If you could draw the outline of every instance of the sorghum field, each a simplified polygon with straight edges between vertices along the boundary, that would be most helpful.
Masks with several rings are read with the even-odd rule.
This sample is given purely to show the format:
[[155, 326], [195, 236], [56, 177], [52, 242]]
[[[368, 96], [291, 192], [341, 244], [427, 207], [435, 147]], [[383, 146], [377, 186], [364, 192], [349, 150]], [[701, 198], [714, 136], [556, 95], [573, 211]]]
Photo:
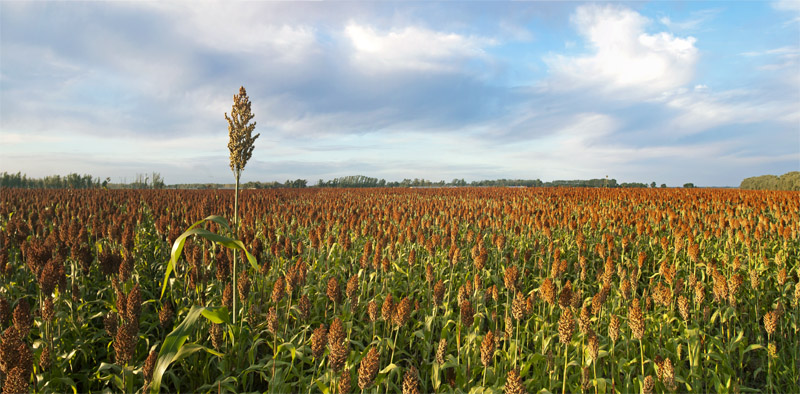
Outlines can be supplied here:
[[677, 189], [569, 189], [460, 188], [456, 189], [399, 189], [242, 191], [238, 238], [233, 232], [234, 191], [94, 191], [2, 190], [0, 197], [0, 329], [0, 379], [4, 392], [276, 392], [280, 393], [579, 392], [599, 393], [700, 392], [797, 392], [800, 360], [800, 283], [800, 195], [796, 192]]

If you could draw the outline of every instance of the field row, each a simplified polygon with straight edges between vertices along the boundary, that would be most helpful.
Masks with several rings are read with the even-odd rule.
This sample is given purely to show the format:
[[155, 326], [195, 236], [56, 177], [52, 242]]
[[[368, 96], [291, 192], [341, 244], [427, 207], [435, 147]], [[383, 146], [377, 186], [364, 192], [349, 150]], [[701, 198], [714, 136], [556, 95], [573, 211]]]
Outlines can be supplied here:
[[793, 392], [800, 380], [800, 198], [797, 192], [668, 189], [494, 188], [445, 189], [275, 190], [244, 191], [240, 197], [238, 232], [233, 219], [233, 191], [134, 191], [4, 190], [0, 195], [0, 378], [4, 392], [223, 392], [504, 392]]

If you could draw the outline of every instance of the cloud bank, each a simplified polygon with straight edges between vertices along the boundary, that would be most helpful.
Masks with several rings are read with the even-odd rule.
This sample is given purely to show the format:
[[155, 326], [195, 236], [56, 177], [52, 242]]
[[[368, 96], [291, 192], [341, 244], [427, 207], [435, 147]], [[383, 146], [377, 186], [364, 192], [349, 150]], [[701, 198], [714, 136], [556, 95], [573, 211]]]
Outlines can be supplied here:
[[[800, 165], [800, 72], [797, 12], [790, 3], [731, 5], [726, 9], [703, 9], [701, 3], [684, 10], [661, 2], [650, 7], [567, 3], [473, 4], [459, 8], [449, 4], [371, 4], [201, 3], [188, 8], [179, 3], [0, 3], [0, 170], [39, 176], [74, 171], [130, 179], [138, 172], [160, 171], [169, 182], [228, 182], [225, 113], [230, 111], [231, 98], [241, 84], [248, 88], [261, 137], [244, 176], [245, 180], [315, 179], [360, 174], [396, 180], [406, 177], [434, 179], [537, 178], [544, 179], [614, 177], [622, 181], [654, 181], [671, 184], [734, 185], [747, 176], [796, 170]], [[742, 14], [759, 14], [768, 26], [755, 26], [768, 40], [738, 28]]]

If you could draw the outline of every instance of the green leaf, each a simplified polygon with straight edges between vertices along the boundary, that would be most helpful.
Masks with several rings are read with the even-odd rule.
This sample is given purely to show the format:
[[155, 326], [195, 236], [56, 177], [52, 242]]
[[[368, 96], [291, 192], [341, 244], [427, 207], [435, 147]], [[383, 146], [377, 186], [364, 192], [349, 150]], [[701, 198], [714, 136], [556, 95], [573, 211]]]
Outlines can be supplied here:
[[241, 241], [217, 234], [203, 228], [196, 227], [206, 221], [211, 221], [218, 224], [229, 232], [231, 232], [225, 219], [219, 216], [213, 215], [195, 223], [177, 238], [173, 244], [171, 251], [171, 256], [166, 268], [160, 298], [163, 298], [168, 282], [170, 274], [174, 271], [175, 267], [184, 247], [187, 237], [194, 235], [200, 236], [230, 249], [237, 249], [243, 251], [251, 266], [255, 269], [260, 269], [256, 260], [245, 248]]
[[394, 363], [390, 364], [384, 368], [378, 373], [382, 374], [386, 374], [399, 367], [395, 364]]
[[438, 391], [439, 388], [441, 384], [441, 380], [440, 378], [439, 371], [440, 367], [439, 364], [434, 362], [432, 365], [431, 378], [434, 391]]
[[763, 346], [759, 344], [751, 344], [745, 349], [743, 353], [746, 353], [751, 351], [756, 350], [763, 348]]
[[212, 350], [196, 344], [191, 344], [185, 345], [185, 343], [191, 333], [193, 332], [199, 317], [203, 316], [212, 321], [212, 317], [217, 318], [221, 321], [227, 319], [227, 308], [208, 308], [200, 306], [193, 306], [182, 323], [174, 329], [165, 339], [161, 346], [154, 371], [150, 388], [150, 393], [158, 393], [160, 390], [162, 377], [171, 364], [182, 359], [199, 350], [204, 350], [211, 354], [221, 356], [221, 354]]
[[227, 307], [207, 307], [209, 308], [204, 308], [201, 312], [203, 316], [207, 318], [210, 321], [216, 324], [226, 323], [227, 324], [232, 324], [228, 312]]

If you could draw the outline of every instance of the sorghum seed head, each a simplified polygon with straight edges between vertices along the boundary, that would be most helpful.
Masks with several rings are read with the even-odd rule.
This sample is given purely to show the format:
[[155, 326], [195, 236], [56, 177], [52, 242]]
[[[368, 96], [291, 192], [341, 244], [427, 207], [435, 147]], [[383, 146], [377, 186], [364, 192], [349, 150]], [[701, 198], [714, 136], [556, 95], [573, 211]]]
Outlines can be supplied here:
[[436, 354], [436, 362], [440, 364], [443, 364], [445, 360], [444, 359], [446, 354], [447, 342], [446, 338], [441, 338], [439, 342], [439, 343]]
[[320, 324], [320, 326], [313, 331], [312, 338], [312, 352], [315, 358], [319, 358], [323, 353], [326, 345], [328, 341], [327, 336], [327, 330], [324, 324]]
[[310, 312], [311, 304], [309, 299], [307, 295], [303, 294], [300, 298], [298, 303], [298, 307], [299, 315], [300, 320], [307, 320]]
[[512, 309], [511, 307], [512, 316], [517, 320], [521, 320], [525, 318], [527, 310], [525, 297], [521, 293], [517, 293], [512, 302]]
[[278, 332], [278, 320], [277, 307], [273, 306], [269, 308], [266, 319], [267, 321], [267, 327], [268, 331], [274, 335]]
[[142, 369], [144, 380], [145, 382], [149, 382], [152, 380], [152, 376], [156, 363], [158, 357], [158, 353], [156, 350], [152, 350], [146, 359]]
[[344, 340], [332, 346], [331, 349], [329, 359], [329, 364], [330, 368], [334, 371], [339, 371], [345, 364], [345, 362], [349, 353], [349, 341], [344, 341]]
[[169, 329], [169, 325], [174, 315], [174, 311], [169, 303], [165, 303], [159, 312], [159, 322], [162, 328]]
[[671, 360], [672, 359], [668, 358], [663, 361], [661, 365], [663, 372], [661, 373], [662, 381], [668, 389], [670, 391], [675, 391], [676, 387], [674, 376], [674, 368]]
[[402, 388], [402, 394], [420, 394], [418, 373], [417, 369], [413, 365], [405, 372], [404, 376]]
[[394, 302], [391, 294], [388, 294], [382, 305], [381, 313], [383, 320], [389, 322], [392, 318], [394, 314], [395, 308]]
[[223, 343], [223, 329], [221, 324], [214, 324], [212, 323], [210, 329], [209, 327], [209, 332], [212, 343], [212, 345], [216, 350], [220, 350]]
[[129, 293], [127, 299], [126, 313], [125, 317], [129, 322], [134, 323], [138, 328], [138, 323], [141, 313], [142, 298], [141, 291], [139, 284], [137, 283]]
[[30, 311], [30, 307], [28, 303], [25, 299], [21, 299], [18, 303], [13, 313], [13, 319], [14, 325], [16, 329], [19, 333], [22, 338], [26, 337], [31, 327], [33, 320]]
[[328, 339], [328, 344], [331, 349], [337, 344], [341, 343], [346, 338], [346, 333], [341, 321], [337, 316], [331, 324], [330, 328], [329, 328], [327, 337]]
[[411, 304], [410, 300], [406, 297], [404, 297], [397, 306], [395, 315], [394, 316], [394, 323], [399, 326], [403, 326], [409, 319], [411, 311]]
[[117, 314], [113, 312], [109, 312], [109, 313], [105, 315], [103, 321], [105, 330], [108, 335], [112, 337], [116, 335], [118, 325], [118, 321]]
[[121, 366], [123, 366], [131, 360], [134, 354], [137, 341], [138, 341], [138, 322], [128, 321], [124, 321], [122, 325], [118, 327], [114, 342], [114, 352], [116, 363]]
[[276, 281], [273, 286], [272, 295], [271, 294], [272, 302], [277, 303], [283, 298], [285, 294], [285, 290], [286, 286], [284, 276], [280, 276]]
[[42, 318], [46, 321], [52, 321], [55, 313], [54, 309], [54, 305], [51, 297], [46, 295], [42, 305], [41, 315], [42, 313]]
[[426, 266], [426, 280], [429, 284], [429, 285], [433, 283], [434, 279], [434, 273], [432, 265], [429, 262]]
[[433, 295], [433, 301], [436, 306], [440, 306], [443, 299], [445, 288], [442, 279], [439, 279], [434, 286]]
[[684, 295], [680, 295], [678, 298], [678, 307], [680, 314], [683, 319], [683, 320], [688, 322], [689, 318], [689, 304], [688, 300]]
[[348, 394], [351, 390], [351, 377], [349, 369], [345, 369], [342, 373], [339, 379], [338, 386], [338, 394]]
[[26, 375], [24, 370], [18, 366], [12, 368], [9, 372], [4, 383], [3, 388], [3, 393], [29, 393], [29, 375]]
[[338, 283], [338, 279], [335, 277], [331, 277], [328, 282], [327, 287], [327, 291], [326, 293], [331, 302], [335, 303], [339, 303], [341, 299], [341, 292]]
[[649, 375], [644, 378], [643, 383], [643, 393], [646, 394], [652, 394], [655, 386], [655, 382], [652, 376]]
[[17, 349], [18, 361], [18, 366], [20, 366], [25, 374], [24, 376], [30, 376], [33, 371], [33, 354], [31, 349], [25, 342], [20, 342]]
[[778, 321], [779, 316], [777, 311], [773, 310], [765, 314], [763, 318], [765, 329], [770, 337], [774, 333], [777, 327]]
[[494, 335], [492, 331], [489, 331], [483, 338], [480, 350], [481, 350], [481, 362], [486, 368], [490, 365], [494, 356], [495, 348], [496, 344]]
[[581, 387], [584, 392], [589, 392], [593, 386], [591, 379], [591, 371], [589, 367], [584, 367], [582, 368], [581, 379]]
[[9, 303], [7, 299], [1, 296], [0, 297], [0, 326], [6, 325], [11, 319], [12, 315], [12, 311]]
[[474, 319], [474, 310], [469, 300], [465, 300], [460, 304], [461, 321], [463, 326], [467, 327], [471, 327], [473, 323]]
[[559, 341], [564, 344], [568, 344], [569, 343], [574, 332], [575, 325], [574, 320], [572, 313], [569, 309], [563, 310], [559, 319], [558, 329], [559, 337]]
[[228, 282], [225, 287], [223, 292], [222, 303], [225, 306], [230, 309], [232, 308], [233, 292], [231, 282]]
[[368, 303], [367, 307], [368, 315], [371, 323], [372, 322], [376, 322], [379, 317], [379, 307], [377, 302], [373, 299]]
[[628, 309], [628, 323], [630, 327], [635, 338], [641, 340], [644, 335], [645, 329], [643, 314], [641, 310], [639, 300], [635, 298], [631, 303]]
[[251, 284], [247, 270], [243, 270], [239, 275], [237, 286], [239, 296], [241, 300], [246, 300], [249, 295]]
[[589, 307], [585, 305], [581, 310], [579, 318], [579, 328], [582, 333], [586, 334], [590, 330], [591, 316], [591, 312]]
[[350, 301], [353, 306], [357, 305], [358, 301], [359, 286], [358, 277], [357, 275], [353, 275], [348, 281], [346, 285], [346, 295]]
[[564, 286], [559, 294], [558, 301], [559, 307], [562, 309], [566, 309], [570, 307], [572, 302], [572, 292], [571, 283], [572, 282], [568, 281]]
[[373, 346], [362, 359], [359, 366], [358, 373], [358, 384], [360, 389], [364, 390], [372, 384], [377, 374], [379, 366], [379, 356], [378, 350]]
[[519, 373], [516, 369], [512, 369], [508, 371], [506, 382], [504, 389], [504, 394], [525, 394], [526, 392]]
[[504, 272], [504, 283], [506, 287], [509, 291], [514, 292], [517, 290], [517, 283], [519, 275], [519, 271], [517, 267], [512, 265], [512, 266], [506, 268]]
[[588, 346], [589, 354], [593, 362], [597, 363], [599, 352], [599, 342], [597, 336], [594, 332], [590, 330], [588, 337]]
[[50, 345], [44, 345], [39, 359], [39, 365], [42, 370], [46, 370], [51, 366], [52, 362], [52, 351]]
[[619, 337], [620, 320], [618, 316], [617, 315], [613, 315], [609, 323], [608, 333], [613, 342], [616, 342]]
[[555, 302], [555, 286], [550, 278], [546, 278], [542, 284], [540, 290], [542, 297], [548, 304], [553, 305]]

